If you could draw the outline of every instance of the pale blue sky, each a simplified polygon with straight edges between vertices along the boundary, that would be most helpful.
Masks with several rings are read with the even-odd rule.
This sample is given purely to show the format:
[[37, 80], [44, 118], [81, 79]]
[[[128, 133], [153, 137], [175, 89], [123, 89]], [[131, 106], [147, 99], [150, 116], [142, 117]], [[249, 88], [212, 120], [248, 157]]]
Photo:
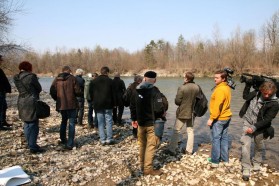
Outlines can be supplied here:
[[242, 31], [253, 29], [258, 33], [262, 25], [268, 21], [275, 12], [279, 10], [279, 0], [175, 0], [81, 0], [77, 1], [65, 0], [24, 0], [24, 13], [17, 16], [11, 31], [11, 35], [17, 43], [26, 43], [38, 52], [43, 52], [47, 50], [53, 51], [57, 48], [95, 48], [98, 44], [102, 47], [111, 49], [121, 47], [130, 52], [141, 50], [152, 40], [162, 39], [168, 41], [172, 44], [176, 44], [180, 34], [182, 34], [186, 40], [191, 40], [197, 36], [205, 40], [212, 39], [214, 28], [217, 25], [223, 39], [229, 38], [239, 25]]

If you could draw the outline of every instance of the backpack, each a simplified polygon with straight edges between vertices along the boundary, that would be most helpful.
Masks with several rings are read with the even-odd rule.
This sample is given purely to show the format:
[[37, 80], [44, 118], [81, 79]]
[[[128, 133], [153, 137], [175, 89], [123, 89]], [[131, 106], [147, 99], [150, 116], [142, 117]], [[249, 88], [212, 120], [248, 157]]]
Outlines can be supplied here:
[[206, 97], [200, 87], [199, 85], [199, 91], [196, 97], [195, 104], [194, 103], [193, 113], [195, 117], [198, 116], [196, 117], [201, 117], [207, 112], [208, 108], [208, 101]]
[[130, 85], [125, 91], [122, 97], [123, 103], [125, 107], [131, 106], [130, 105], [130, 101], [132, 93], [132, 88], [131, 90]]
[[166, 97], [161, 93], [157, 87], [154, 87], [153, 90], [153, 105], [152, 103], [153, 107], [153, 111], [155, 116], [155, 120], [156, 118], [160, 118], [164, 119], [166, 118], [162, 115], [168, 110], [168, 102]]

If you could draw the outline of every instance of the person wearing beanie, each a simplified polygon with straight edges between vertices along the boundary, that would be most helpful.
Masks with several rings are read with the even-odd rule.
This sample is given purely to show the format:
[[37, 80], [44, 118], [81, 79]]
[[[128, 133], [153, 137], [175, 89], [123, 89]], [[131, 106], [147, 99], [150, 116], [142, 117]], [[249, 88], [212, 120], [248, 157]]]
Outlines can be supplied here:
[[35, 101], [39, 99], [39, 95], [42, 90], [42, 88], [39, 82], [36, 74], [32, 73], [32, 65], [29, 61], [24, 61], [19, 64], [20, 73], [14, 76], [14, 82], [17, 89], [19, 93], [17, 105], [18, 107], [19, 117], [24, 123], [24, 134], [29, 148], [31, 153], [41, 153], [46, 151], [42, 148], [37, 144], [37, 140], [39, 133], [39, 120], [37, 117], [36, 112]]
[[[167, 99], [165, 97], [159, 90], [158, 88], [154, 86], [156, 79], [157, 74], [153, 71], [147, 71], [144, 75], [143, 81], [137, 86], [136, 91], [132, 94], [130, 108], [131, 112], [132, 126], [138, 126], [139, 155], [140, 167], [144, 175], [161, 175], [163, 172], [159, 170], [155, 170], [153, 167], [153, 162], [155, 151], [159, 147], [160, 143], [160, 138], [163, 137], [157, 134], [154, 126], [158, 120], [165, 119], [166, 112], [168, 105]], [[163, 103], [163, 111], [159, 114], [155, 112], [155, 101], [160, 102], [161, 106]], [[161, 99], [156, 99], [158, 94], [161, 96]]]
[[[0, 68], [0, 80], [1, 84], [0, 89], [0, 130], [10, 130], [12, 125], [8, 123], [7, 124], [6, 117], [7, 104], [6, 99], [6, 93], [11, 93], [11, 86], [3, 70]], [[0, 55], [0, 67], [4, 61], [2, 57], [2, 55]]]

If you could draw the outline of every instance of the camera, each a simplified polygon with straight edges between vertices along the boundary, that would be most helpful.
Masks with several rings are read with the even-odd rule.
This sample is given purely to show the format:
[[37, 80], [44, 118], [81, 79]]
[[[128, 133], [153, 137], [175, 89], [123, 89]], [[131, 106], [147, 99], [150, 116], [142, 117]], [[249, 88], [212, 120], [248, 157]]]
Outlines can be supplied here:
[[235, 72], [233, 70], [227, 67], [225, 68], [224, 69], [224, 70], [227, 74], [228, 75], [227, 78], [227, 82], [228, 86], [232, 88], [233, 89], [235, 89], [236, 85], [234, 79], [233, 81], [232, 74]]

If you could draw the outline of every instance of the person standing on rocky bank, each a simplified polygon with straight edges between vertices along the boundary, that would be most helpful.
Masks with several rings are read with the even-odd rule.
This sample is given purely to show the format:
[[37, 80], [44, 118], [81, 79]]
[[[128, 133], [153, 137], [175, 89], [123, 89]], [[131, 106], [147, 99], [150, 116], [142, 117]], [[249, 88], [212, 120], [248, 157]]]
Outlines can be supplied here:
[[194, 121], [193, 110], [196, 99], [196, 97], [199, 92], [199, 86], [194, 83], [194, 74], [190, 72], [186, 72], [184, 78], [184, 84], [178, 88], [175, 100], [175, 104], [179, 106], [177, 109], [176, 116], [176, 122], [174, 126], [173, 133], [172, 137], [170, 142], [169, 149], [168, 149], [171, 155], [175, 155], [175, 149], [177, 148], [177, 144], [181, 129], [185, 124], [186, 122], [188, 138], [186, 146], [187, 147], [182, 149], [185, 154], [192, 154], [193, 152], [194, 140], [194, 132], [193, 127]]
[[138, 131], [139, 151], [139, 155], [140, 167], [144, 175], [161, 175], [163, 172], [159, 170], [155, 170], [153, 167], [153, 162], [155, 151], [159, 147], [160, 143], [160, 137], [155, 134], [156, 133], [154, 125], [156, 120], [160, 118], [165, 118], [165, 116], [168, 104], [167, 101], [164, 103], [163, 99], [159, 100], [164, 106], [164, 112], [159, 115], [154, 112], [154, 107], [155, 95], [162, 94], [157, 87], [154, 86], [156, 79], [157, 74], [153, 71], [147, 71], [144, 76], [142, 83], [137, 86], [136, 92], [132, 95], [131, 102], [131, 117], [133, 124], [131, 125], [138, 125]]
[[126, 89], [125, 83], [124, 82], [120, 77], [120, 76], [119, 72], [116, 72], [114, 76], [113, 82], [112, 87], [113, 85], [114, 95], [114, 101], [113, 116], [113, 120], [116, 125], [123, 126], [122, 121], [122, 117], [124, 109], [124, 105], [122, 97]]
[[[1, 68], [0, 69], [0, 80], [1, 84], [0, 89], [0, 130], [9, 130], [12, 125], [7, 123], [6, 118], [7, 103], [6, 100], [6, 93], [11, 93], [11, 86], [5, 74]], [[4, 60], [2, 59], [2, 55], [0, 55], [0, 66]]]
[[[113, 122], [112, 115], [114, 104], [114, 99], [113, 101], [114, 96], [114, 92], [112, 88], [112, 79], [108, 77], [109, 72], [109, 68], [105, 66], [101, 68], [101, 75], [94, 79], [91, 86], [90, 87], [90, 94], [92, 98], [93, 102], [94, 109], [96, 110], [97, 116], [99, 133], [100, 137], [100, 141], [101, 145], [111, 145], [115, 143], [113, 139], [113, 132], [112, 128]], [[106, 127], [107, 134], [105, 134], [105, 125]]]
[[39, 95], [42, 90], [41, 86], [36, 75], [37, 74], [32, 73], [32, 65], [29, 61], [24, 61], [19, 64], [20, 73], [14, 76], [14, 81], [15, 85], [18, 90], [19, 94], [17, 104], [19, 113], [19, 117], [24, 123], [24, 134], [29, 148], [31, 153], [40, 153], [46, 150], [42, 148], [37, 144], [37, 139], [39, 132], [39, 120], [37, 117], [35, 104], [36, 100], [39, 100]]
[[84, 93], [85, 81], [83, 77], [82, 78], [84, 71], [81, 69], [77, 69], [76, 72], [76, 76], [75, 76], [80, 87], [81, 91], [82, 94], [79, 96], [77, 96], [78, 103], [77, 114], [77, 124], [81, 126], [83, 125], [84, 108], [84, 101], [85, 103], [84, 97]]
[[[248, 83], [247, 82], [243, 92], [243, 97], [246, 101], [243, 106], [239, 113], [240, 117], [244, 119], [243, 132], [242, 136], [240, 140], [242, 145], [242, 156], [241, 161], [243, 172], [242, 180], [248, 181], [249, 179], [251, 170], [258, 171], [261, 169], [261, 165], [263, 158], [264, 144], [264, 140], [268, 138], [268, 137], [272, 138], [274, 135], [274, 129], [271, 125], [271, 121], [275, 118], [278, 112], [279, 108], [278, 98], [276, 96], [277, 88], [275, 84], [271, 81], [267, 81], [260, 85], [259, 89], [251, 92], [250, 91], [252, 84]], [[253, 168], [251, 164], [250, 157], [252, 139], [254, 139], [255, 144], [254, 153], [255, 154], [252, 160]]]
[[[71, 68], [68, 66], [64, 66], [62, 69], [62, 73], [59, 74], [54, 80], [50, 88], [50, 93], [52, 97], [56, 102], [56, 110], [57, 110], [61, 113], [62, 119], [60, 129], [60, 136], [61, 144], [65, 146], [63, 147], [67, 150], [71, 150], [74, 146], [75, 130], [75, 125], [76, 117], [77, 113], [76, 110], [78, 107], [77, 98], [75, 97], [82, 95], [83, 97], [81, 90], [76, 78], [71, 74]], [[68, 141], [66, 135], [67, 122], [69, 119]]]
[[211, 167], [216, 168], [219, 166], [220, 161], [227, 163], [229, 162], [229, 149], [228, 151], [229, 144], [228, 129], [232, 114], [230, 109], [231, 97], [231, 92], [230, 88], [227, 83], [227, 73], [223, 69], [219, 71], [215, 72], [214, 79], [216, 86], [211, 96], [210, 105], [209, 110], [210, 108], [210, 117], [207, 123], [211, 130], [212, 136], [212, 140], [211, 159], [208, 160], [211, 162]]

